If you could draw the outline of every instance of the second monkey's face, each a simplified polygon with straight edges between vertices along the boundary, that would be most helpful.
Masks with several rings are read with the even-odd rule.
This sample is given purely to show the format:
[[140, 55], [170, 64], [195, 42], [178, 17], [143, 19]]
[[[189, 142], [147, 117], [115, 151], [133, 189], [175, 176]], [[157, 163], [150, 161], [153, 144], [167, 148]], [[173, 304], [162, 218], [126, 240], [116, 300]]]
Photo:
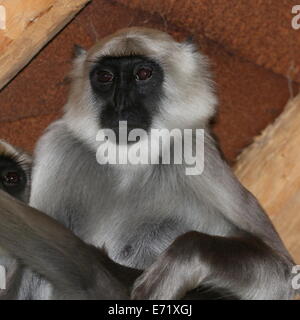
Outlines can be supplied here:
[[148, 131], [151, 127], [153, 116], [158, 112], [159, 102], [162, 95], [162, 91], [164, 76], [163, 71], [159, 64], [152, 60], [143, 56], [133, 55], [134, 56], [110, 57], [108, 56], [100, 58], [90, 73], [90, 77], [91, 85], [95, 99], [99, 102], [99, 123], [102, 128], [112, 129], [118, 136], [119, 126], [119, 121], [127, 121], [128, 132], [133, 129], [141, 129]]
[[30, 157], [24, 153], [16, 149], [12, 146], [0, 139], [0, 190], [3, 190], [18, 199], [23, 201], [28, 202], [29, 198], [30, 188], [31, 162]]

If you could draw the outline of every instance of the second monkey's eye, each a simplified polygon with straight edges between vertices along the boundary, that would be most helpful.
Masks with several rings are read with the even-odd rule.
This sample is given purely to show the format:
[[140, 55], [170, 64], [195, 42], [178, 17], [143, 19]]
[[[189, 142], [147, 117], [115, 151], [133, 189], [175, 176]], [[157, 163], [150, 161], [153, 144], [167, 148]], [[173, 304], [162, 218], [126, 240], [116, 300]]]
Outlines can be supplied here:
[[114, 76], [111, 72], [102, 70], [98, 70], [100, 71], [97, 71], [96, 76], [97, 74], [97, 81], [101, 83], [108, 83], [113, 81]]
[[23, 180], [21, 175], [16, 171], [9, 171], [5, 173], [4, 173], [2, 177], [2, 182], [4, 186], [9, 187], [15, 187], [21, 184], [22, 180]]
[[142, 67], [137, 70], [135, 75], [136, 79], [137, 80], [141, 81], [146, 80], [150, 78], [151, 78], [152, 74], [152, 69], [148, 67]]

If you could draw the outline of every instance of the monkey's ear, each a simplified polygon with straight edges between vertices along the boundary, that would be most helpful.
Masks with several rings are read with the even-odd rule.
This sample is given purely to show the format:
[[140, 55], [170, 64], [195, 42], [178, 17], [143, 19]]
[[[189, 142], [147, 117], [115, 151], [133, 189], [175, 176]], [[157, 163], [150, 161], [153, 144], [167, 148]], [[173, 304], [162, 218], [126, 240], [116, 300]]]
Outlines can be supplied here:
[[183, 43], [186, 47], [187, 46], [191, 47], [193, 52], [194, 52], [198, 51], [199, 47], [195, 40], [195, 37], [193, 35], [189, 35]]
[[80, 46], [76, 44], [75, 43], [73, 50], [73, 54], [75, 59], [76, 58], [86, 54], [86, 50]]
[[185, 42], [188, 44], [195, 44], [195, 41], [193, 40], [195, 40], [193, 35], [189, 35], [186, 39]]

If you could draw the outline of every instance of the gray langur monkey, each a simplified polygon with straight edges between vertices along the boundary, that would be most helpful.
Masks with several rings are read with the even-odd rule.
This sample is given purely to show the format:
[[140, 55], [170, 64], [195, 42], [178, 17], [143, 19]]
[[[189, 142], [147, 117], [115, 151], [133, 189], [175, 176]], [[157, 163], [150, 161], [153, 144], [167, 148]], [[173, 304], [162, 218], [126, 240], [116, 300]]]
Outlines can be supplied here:
[[[124, 266], [145, 270], [134, 286], [131, 296], [136, 299], [178, 299], [189, 291], [203, 286], [224, 289], [240, 299], [291, 299], [295, 293], [291, 285], [293, 261], [267, 216], [254, 196], [241, 185], [221, 156], [209, 127], [210, 120], [215, 115], [217, 102], [214, 92], [207, 60], [191, 43], [177, 43], [167, 34], [156, 30], [141, 28], [128, 28], [105, 38], [87, 52], [82, 49], [75, 60], [70, 94], [63, 117], [51, 125], [39, 141], [35, 154], [30, 205], [56, 219], [76, 234], [82, 240], [99, 248], [105, 246], [110, 258]], [[127, 121], [129, 129], [145, 129], [151, 136], [151, 129], [204, 129], [204, 170], [201, 175], [185, 175], [186, 164], [126, 165], [100, 164], [96, 156], [99, 144], [96, 138], [99, 129], [109, 129], [120, 133], [119, 121]], [[22, 280], [23, 292], [34, 299], [48, 299], [53, 293], [53, 289], [49, 283], [35, 276], [29, 270]]]
[[[27, 154], [3, 140], [0, 139], [0, 189], [8, 193], [12, 196], [27, 203], [29, 201], [31, 180], [31, 157]], [[19, 288], [22, 275], [22, 269], [15, 259], [5, 250], [6, 248], [1, 246], [1, 241], [0, 243], [0, 266], [4, 267], [6, 271], [7, 285], [7, 290], [0, 290], [0, 299], [5, 296], [6, 299], [11, 298], [15, 298]], [[0, 223], [4, 223], [3, 219]]]

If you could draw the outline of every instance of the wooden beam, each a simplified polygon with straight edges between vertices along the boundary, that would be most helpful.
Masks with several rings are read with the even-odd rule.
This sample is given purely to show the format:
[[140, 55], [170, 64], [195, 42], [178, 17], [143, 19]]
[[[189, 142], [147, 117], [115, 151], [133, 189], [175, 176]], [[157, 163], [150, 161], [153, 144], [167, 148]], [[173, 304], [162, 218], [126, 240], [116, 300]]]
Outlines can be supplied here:
[[262, 134], [255, 139], [254, 143], [241, 154], [235, 168], [235, 172], [241, 181], [259, 200], [269, 215], [287, 247], [298, 264], [300, 263], [300, 95], [288, 103], [282, 114], [276, 119], [275, 123], [266, 128]]
[[89, 0], [0, 0], [0, 4], [6, 13], [6, 25], [4, 30], [0, 30], [0, 89], [8, 83], [47, 43], [50, 40], [82, 9]]

